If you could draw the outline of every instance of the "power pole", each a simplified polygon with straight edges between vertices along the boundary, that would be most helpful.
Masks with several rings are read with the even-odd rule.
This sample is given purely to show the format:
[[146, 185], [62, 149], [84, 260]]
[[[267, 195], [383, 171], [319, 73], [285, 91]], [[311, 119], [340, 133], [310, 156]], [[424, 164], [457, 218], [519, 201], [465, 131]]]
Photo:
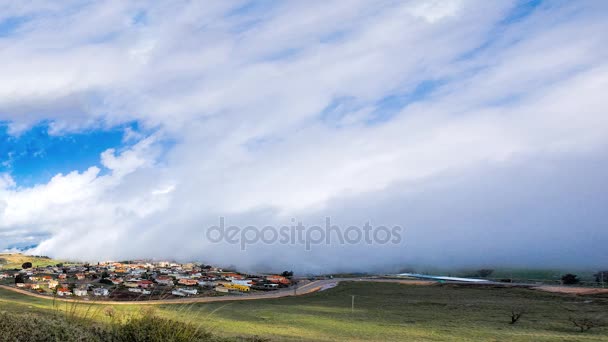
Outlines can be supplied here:
[[355, 299], [355, 295], [351, 295], [351, 313], [354, 313]]

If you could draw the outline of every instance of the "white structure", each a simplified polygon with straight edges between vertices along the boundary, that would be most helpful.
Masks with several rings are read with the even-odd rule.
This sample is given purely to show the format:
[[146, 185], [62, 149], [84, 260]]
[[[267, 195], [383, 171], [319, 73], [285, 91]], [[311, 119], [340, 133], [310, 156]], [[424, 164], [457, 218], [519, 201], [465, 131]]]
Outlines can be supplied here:
[[213, 287], [217, 286], [217, 282], [213, 281], [208, 281], [202, 280], [198, 282], [199, 286], [204, 286]]
[[74, 291], [74, 295], [80, 297], [88, 296], [87, 295], [88, 293], [86, 289], [75, 289]]
[[185, 297], [188, 295], [178, 290], [173, 290], [172, 293], [172, 295], [177, 296]]
[[179, 288], [181, 289], [176, 289], [172, 291], [172, 294], [176, 296], [178, 296], [185, 297], [190, 295], [194, 295], [198, 294], [198, 290], [197, 289], [183, 288]]
[[252, 285], [252, 281], [250, 280], [239, 280], [233, 279], [231, 282], [234, 284], [246, 286], [251, 287]]
[[109, 294], [109, 290], [105, 288], [95, 288], [93, 291], [93, 295], [96, 296], [108, 296]]

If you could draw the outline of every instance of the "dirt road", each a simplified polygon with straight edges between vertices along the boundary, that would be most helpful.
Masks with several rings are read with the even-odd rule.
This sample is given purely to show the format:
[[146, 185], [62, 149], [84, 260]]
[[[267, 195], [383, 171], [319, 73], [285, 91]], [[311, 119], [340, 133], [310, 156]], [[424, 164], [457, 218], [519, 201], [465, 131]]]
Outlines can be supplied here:
[[[343, 281], [386, 282], [425, 286], [435, 285], [439, 283], [434, 281], [402, 279], [374, 278], [341, 278], [335, 279], [318, 280], [305, 283], [299, 286], [294, 290], [294, 288], [283, 289], [271, 292], [258, 293], [254, 294], [232, 295], [213, 297], [203, 297], [172, 299], [150, 300], [143, 299], [135, 301], [121, 301], [99, 300], [94, 299], [89, 300], [62, 298], [55, 298], [0, 284], [0, 288], [22, 294], [42, 299], [76, 303], [108, 305], [157, 305], [178, 304], [205, 303], [231, 301], [253, 300], [268, 299], [303, 295], [332, 288]], [[552, 286], [535, 286], [528, 284], [510, 284], [492, 283], [495, 285], [499, 285], [507, 287], [525, 287], [543, 291], [568, 294], [584, 295], [604, 293], [608, 293], [608, 289], [599, 289], [576, 287]], [[474, 286], [477, 284], [465, 283], [460, 285]], [[487, 283], [479, 285], [489, 285]]]

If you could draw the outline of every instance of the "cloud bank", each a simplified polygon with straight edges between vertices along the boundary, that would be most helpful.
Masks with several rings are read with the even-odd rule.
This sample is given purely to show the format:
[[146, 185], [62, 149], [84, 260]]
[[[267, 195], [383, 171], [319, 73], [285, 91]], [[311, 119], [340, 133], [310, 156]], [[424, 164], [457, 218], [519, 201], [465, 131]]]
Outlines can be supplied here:
[[[608, 114], [608, 38], [607, 5], [599, 1], [534, 3], [473, 1], [293, 2], [159, 2], [152, 4], [117, 2], [14, 2], [0, 6], [0, 73], [6, 81], [0, 85], [0, 117], [15, 137], [41, 122], [48, 122], [49, 134], [62, 136], [137, 122], [141, 130], [125, 129], [124, 146], [101, 153], [98, 163], [85, 170], [59, 173], [47, 182], [28, 187], [20, 186], [8, 172], [0, 176], [0, 248], [35, 241], [33, 253], [90, 260], [152, 257], [200, 260], [254, 270], [290, 268], [302, 273], [344, 270], [392, 270], [407, 265], [459, 266], [468, 265], [505, 265], [598, 267], [606, 264], [608, 181]], [[217, 223], [220, 216], [239, 226], [291, 224], [292, 217], [309, 225], [322, 224], [327, 216], [342, 227], [370, 222], [406, 228], [400, 245], [320, 245], [307, 252], [302, 246], [258, 245], [241, 252], [239, 246], [206, 242], [204, 229]]]

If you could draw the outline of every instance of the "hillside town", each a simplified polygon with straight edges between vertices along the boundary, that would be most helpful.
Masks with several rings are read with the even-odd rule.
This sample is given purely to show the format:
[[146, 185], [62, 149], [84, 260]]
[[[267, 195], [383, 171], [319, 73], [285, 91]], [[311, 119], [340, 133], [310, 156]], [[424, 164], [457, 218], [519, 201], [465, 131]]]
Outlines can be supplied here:
[[44, 295], [62, 297], [103, 298], [113, 300], [153, 300], [186, 297], [220, 296], [225, 295], [239, 295], [259, 291], [273, 291], [291, 286], [293, 272], [286, 271], [281, 274], [251, 275], [223, 269], [209, 265], [190, 263], [184, 264], [173, 262], [126, 261], [122, 262], [101, 262], [97, 264], [74, 263], [66, 264], [61, 263], [50, 266], [32, 267], [31, 263], [24, 263], [22, 269], [0, 270], [0, 283]]

